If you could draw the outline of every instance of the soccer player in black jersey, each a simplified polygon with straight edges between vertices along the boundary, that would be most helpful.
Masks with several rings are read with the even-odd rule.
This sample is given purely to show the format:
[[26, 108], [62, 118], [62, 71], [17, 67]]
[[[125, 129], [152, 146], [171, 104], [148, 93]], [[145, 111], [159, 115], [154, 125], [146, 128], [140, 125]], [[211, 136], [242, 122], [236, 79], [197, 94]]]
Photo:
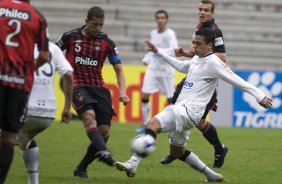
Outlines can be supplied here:
[[[196, 30], [203, 27], [212, 29], [214, 31], [215, 37], [213, 50], [214, 54], [218, 56], [221, 60], [226, 61], [226, 54], [224, 42], [223, 35], [221, 31], [215, 22], [214, 18], [213, 18], [215, 6], [214, 2], [210, 0], [201, 0], [198, 7], [198, 11], [199, 23], [196, 28]], [[203, 135], [210, 144], [214, 146], [215, 154], [214, 163], [213, 167], [220, 167], [224, 164], [224, 160], [228, 150], [226, 146], [222, 144], [219, 138], [215, 127], [211, 123], [206, 120], [206, 118], [210, 110], [216, 111], [217, 107], [217, 92], [215, 91], [212, 98], [208, 104], [205, 112], [201, 120], [201, 122], [197, 127], [203, 134]], [[172, 156], [172, 152], [178, 152], [179, 148], [171, 144], [170, 147], [171, 153], [165, 158], [160, 162], [163, 164], [168, 164], [172, 162], [172, 161], [176, 159]], [[192, 47], [189, 51], [185, 51], [181, 48], [175, 49], [176, 56], [185, 56], [191, 58], [194, 56], [194, 51]], [[175, 103], [180, 93], [185, 80], [185, 77], [177, 86], [172, 99], [172, 103]]]
[[91, 142], [85, 155], [74, 171], [74, 175], [83, 178], [88, 178], [87, 171], [88, 165], [96, 158], [110, 166], [114, 166], [115, 162], [105, 145], [109, 137], [109, 131], [112, 117], [115, 113], [112, 107], [111, 95], [108, 89], [104, 87], [104, 82], [102, 76], [102, 69], [104, 62], [107, 56], [116, 73], [117, 82], [120, 90], [120, 95], [119, 100], [125, 105], [130, 101], [125, 91], [125, 79], [120, 58], [115, 44], [105, 33], [101, 32], [104, 22], [104, 11], [99, 7], [93, 7], [88, 10], [87, 17], [85, 21], [85, 25], [81, 27], [65, 33], [62, 36], [56, 43], [62, 50], [66, 50], [66, 57], [73, 68], [74, 85], [73, 96], [73, 105], [84, 125], [87, 135]]

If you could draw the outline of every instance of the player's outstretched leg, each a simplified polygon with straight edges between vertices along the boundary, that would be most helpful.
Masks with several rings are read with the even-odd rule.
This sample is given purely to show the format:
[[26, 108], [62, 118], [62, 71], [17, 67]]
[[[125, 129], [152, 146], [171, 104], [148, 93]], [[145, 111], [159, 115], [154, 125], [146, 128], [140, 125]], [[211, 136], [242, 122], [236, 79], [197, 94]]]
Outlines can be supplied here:
[[[138, 166], [140, 163], [142, 159], [142, 157], [137, 155], [138, 154], [133, 153], [130, 159], [125, 162], [116, 162], [115, 165], [118, 170], [126, 172], [126, 175], [129, 177], [134, 177], [136, 173]], [[153, 131], [152, 130], [147, 128], [145, 131], [145, 134], [147, 134], [151, 136], [156, 140], [156, 138], [157, 134]]]
[[[217, 133], [216, 129], [210, 122], [206, 121], [203, 127], [198, 127], [198, 128], [203, 134], [207, 141], [214, 146], [215, 153], [214, 154], [214, 163], [213, 167], [218, 168], [222, 167], [222, 166], [224, 163], [225, 157], [228, 151], [228, 149], [225, 145], [221, 143]], [[204, 121], [206, 120], [202, 120], [200, 121]]]
[[212, 170], [201, 161], [194, 153], [187, 150], [186, 149], [183, 155], [180, 159], [182, 161], [189, 165], [196, 170], [197, 170], [205, 175], [207, 179], [206, 181], [211, 182], [222, 182], [224, 179], [224, 177], [220, 174], [217, 173]]
[[39, 176], [38, 167], [39, 159], [38, 161], [39, 153], [39, 149], [37, 146], [35, 141], [33, 140], [32, 140], [29, 145], [27, 149], [22, 152], [22, 156], [27, 170], [28, 176], [28, 184], [38, 184], [39, 182]]
[[94, 146], [96, 148], [97, 152], [95, 155], [96, 158], [98, 158], [98, 160], [110, 166], [114, 166], [115, 161], [116, 162], [112, 157], [111, 153], [107, 150], [104, 140], [103, 136], [101, 134], [97, 128], [91, 128], [87, 129], [87, 134], [91, 142]]
[[123, 163], [121, 162], [116, 162], [116, 167], [118, 170], [126, 172], [127, 176], [130, 177], [134, 177], [136, 173], [137, 169], [137, 168], [139, 164], [142, 159], [142, 158], [137, 155], [138, 154], [133, 154], [129, 160]]
[[97, 151], [95, 147], [91, 142], [90, 145], [88, 147], [87, 151], [85, 155], [78, 165], [77, 166], [75, 170], [74, 171], [74, 176], [77, 176], [83, 179], [85, 179], [89, 178], [87, 173], [87, 169], [88, 165], [92, 163], [95, 159], [96, 158], [95, 153], [96, 155]]

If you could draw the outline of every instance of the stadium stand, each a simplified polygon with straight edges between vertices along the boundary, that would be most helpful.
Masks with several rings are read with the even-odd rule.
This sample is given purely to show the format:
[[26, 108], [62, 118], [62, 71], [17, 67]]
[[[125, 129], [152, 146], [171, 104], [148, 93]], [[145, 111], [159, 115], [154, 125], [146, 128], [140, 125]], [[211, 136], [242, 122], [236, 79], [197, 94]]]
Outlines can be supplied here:
[[[58, 1], [54, 0], [43, 1], [39, 0], [32, 0], [32, 4], [39, 9], [44, 14], [48, 21], [51, 41], [55, 41], [64, 32], [77, 27], [84, 23], [85, 15], [89, 7], [96, 5], [101, 6], [106, 11], [106, 19], [104, 28], [104, 32], [108, 33], [117, 44], [124, 63], [129, 64], [141, 64], [140, 60], [143, 56], [145, 52], [144, 45], [144, 40], [149, 38], [149, 32], [155, 25], [153, 16], [155, 11], [159, 9], [165, 9], [169, 11], [170, 15], [170, 25], [175, 31], [179, 41], [179, 45], [186, 49], [189, 46], [194, 29], [197, 22], [197, 1], [193, 0], [151, 0], [149, 1], [137, 0], [62, 0]], [[282, 26], [281, 22], [282, 18], [282, 1], [278, 0], [238, 0], [234, 1], [230, 0], [215, 0], [216, 4], [216, 10], [215, 15], [216, 21], [220, 26], [224, 33], [229, 65], [234, 69], [259, 69], [282, 70]]]

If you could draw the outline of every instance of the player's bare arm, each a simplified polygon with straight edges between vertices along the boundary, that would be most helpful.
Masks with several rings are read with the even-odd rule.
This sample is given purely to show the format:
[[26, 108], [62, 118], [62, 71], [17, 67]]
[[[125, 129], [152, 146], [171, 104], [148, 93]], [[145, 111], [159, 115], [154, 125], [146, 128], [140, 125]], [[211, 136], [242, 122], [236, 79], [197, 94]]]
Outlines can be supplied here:
[[63, 75], [63, 89], [65, 96], [65, 103], [64, 108], [62, 112], [62, 122], [67, 123], [71, 120], [71, 105], [72, 101], [73, 85], [73, 77], [72, 72], [68, 72]]
[[123, 104], [123, 105], [127, 105], [130, 100], [128, 96], [126, 94], [126, 85], [124, 73], [122, 67], [122, 65], [120, 64], [115, 64], [117, 65], [113, 65], [114, 69], [116, 73], [117, 81], [120, 91], [119, 101], [124, 103]]
[[45, 63], [49, 60], [49, 51], [45, 51], [41, 50], [39, 53], [39, 55], [37, 59], [36, 60], [34, 70], [36, 70]]
[[259, 104], [266, 109], [270, 108], [272, 105], [272, 99], [271, 99], [267, 97], [266, 97], [261, 101], [260, 100]]

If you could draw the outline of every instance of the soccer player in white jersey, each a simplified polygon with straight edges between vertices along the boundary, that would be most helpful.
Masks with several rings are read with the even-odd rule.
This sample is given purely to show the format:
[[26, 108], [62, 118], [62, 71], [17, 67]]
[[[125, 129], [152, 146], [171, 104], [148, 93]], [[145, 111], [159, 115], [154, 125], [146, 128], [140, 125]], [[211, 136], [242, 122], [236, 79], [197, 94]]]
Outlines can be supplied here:
[[[166, 96], [169, 103], [173, 95], [174, 89], [174, 72], [172, 67], [166, 63], [159, 57], [155, 57], [152, 52], [148, 52], [142, 60], [143, 64], [148, 65], [143, 81], [142, 92], [142, 101], [141, 106], [144, 125], [135, 131], [139, 133], [144, 132], [146, 123], [149, 119], [149, 115], [150, 109], [149, 99], [150, 95], [154, 93], [159, 91], [161, 94]], [[155, 18], [157, 25], [157, 29], [153, 29], [150, 34], [150, 38], [151, 42], [155, 44], [158, 47], [167, 50], [178, 48], [178, 44], [175, 32], [170, 28], [167, 27], [168, 20], [169, 16], [166, 10], [158, 10], [155, 14]]]
[[[18, 134], [18, 144], [23, 154], [22, 154], [27, 171], [28, 175], [28, 184], [38, 184], [38, 163], [39, 149], [35, 142], [34, 138], [37, 134], [41, 132], [51, 125], [51, 122], [55, 119], [56, 115], [56, 101], [54, 85], [55, 71], [58, 71], [63, 80], [63, 88], [65, 100], [64, 108], [62, 112], [62, 122], [66, 123], [70, 121], [71, 117], [71, 108], [72, 92], [73, 84], [72, 73], [73, 69], [69, 63], [65, 58], [60, 48], [54, 44], [49, 41], [49, 49], [50, 55], [49, 62], [43, 65], [38, 69], [34, 73], [34, 78], [33, 87], [29, 99], [27, 107], [27, 116], [24, 125], [20, 130]], [[34, 52], [35, 57], [39, 54], [36, 48]]]
[[[210, 99], [218, 83], [218, 80], [221, 79], [247, 92], [253, 96], [262, 107], [269, 108], [272, 104], [272, 100], [265, 96], [263, 92], [249, 83], [245, 81], [230, 70], [222, 60], [212, 53], [214, 35], [212, 30], [207, 28], [202, 28], [195, 32], [195, 36], [193, 42], [193, 46], [196, 55], [191, 60], [181, 61], [168, 55], [161, 49], [159, 49], [149, 41], [145, 41], [149, 51], [153, 52], [176, 69], [181, 72], [188, 74], [180, 94], [175, 104], [167, 107], [161, 112], [151, 119], [147, 124], [147, 128], [144, 133], [150, 135], [155, 139], [158, 133], [169, 132], [174, 132], [174, 137], [171, 138], [172, 144], [183, 147], [181, 151], [177, 150], [177, 152], [172, 151], [173, 156], [177, 158], [203, 174], [207, 177], [207, 181], [223, 181], [225, 177], [213, 171], [207, 166], [193, 153], [185, 148], [186, 140], [184, 132], [191, 129], [196, 126], [201, 122], [201, 118]], [[136, 154], [133, 154], [131, 158], [125, 163], [116, 162], [117, 169], [126, 172], [129, 177], [133, 177], [142, 158]]]

